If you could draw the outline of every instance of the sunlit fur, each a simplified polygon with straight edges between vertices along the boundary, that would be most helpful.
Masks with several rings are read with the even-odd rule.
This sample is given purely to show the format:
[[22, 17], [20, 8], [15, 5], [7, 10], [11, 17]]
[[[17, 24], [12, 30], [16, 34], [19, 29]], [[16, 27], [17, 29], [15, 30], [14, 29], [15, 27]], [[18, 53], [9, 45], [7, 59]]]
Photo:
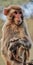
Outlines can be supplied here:
[[[7, 65], [22, 65], [22, 63], [18, 63], [13, 60], [14, 61], [10, 60], [11, 57], [12, 57], [12, 52], [9, 49], [12, 46], [12, 44], [16, 44], [12, 42], [9, 43], [9, 42], [11, 40], [11, 41], [14, 41], [14, 40], [16, 41], [18, 39], [19, 40], [19, 39], [22, 39], [20, 41], [23, 40], [25, 38], [28, 40], [28, 43], [32, 43], [30, 41], [29, 33], [28, 33], [27, 27], [25, 21], [24, 21], [24, 17], [23, 17], [23, 10], [19, 6], [10, 6], [4, 9], [4, 15], [6, 15], [7, 19], [6, 21], [2, 28], [2, 27], [1, 52], [4, 58], [6, 59], [5, 61], [6, 61], [6, 63]], [[22, 47], [20, 46], [20, 48], [17, 48], [16, 52], [17, 50], [16, 59], [18, 59], [18, 56], [21, 53], [21, 55], [24, 50], [21, 50], [21, 49], [24, 49], [24, 47], [23, 46]], [[29, 59], [29, 51], [26, 51], [26, 60], [28, 60]], [[18, 14], [15, 13], [15, 10]], [[21, 11], [21, 13], [19, 13]], [[9, 45], [9, 48], [8, 45]], [[17, 16], [16, 16], [17, 15]]]

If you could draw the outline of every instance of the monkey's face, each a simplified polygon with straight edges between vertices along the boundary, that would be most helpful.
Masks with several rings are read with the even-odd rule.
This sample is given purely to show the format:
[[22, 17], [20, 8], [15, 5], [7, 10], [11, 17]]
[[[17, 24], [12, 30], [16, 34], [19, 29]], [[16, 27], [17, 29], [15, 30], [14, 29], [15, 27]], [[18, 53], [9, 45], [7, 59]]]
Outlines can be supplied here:
[[21, 8], [16, 7], [18, 8], [13, 7], [15, 8], [5, 9], [4, 13], [5, 11], [5, 15], [7, 15], [7, 18], [10, 22], [11, 20], [14, 24], [19, 25], [23, 22], [23, 14]]
[[23, 18], [22, 11], [16, 10], [10, 10], [9, 14], [8, 12], [8, 17], [10, 21], [11, 19], [13, 23], [17, 25], [19, 25], [23, 22]]
[[14, 17], [13, 15], [14, 19], [14, 23], [17, 25], [19, 25], [23, 22], [22, 19], [22, 12], [17, 10], [14, 12]]

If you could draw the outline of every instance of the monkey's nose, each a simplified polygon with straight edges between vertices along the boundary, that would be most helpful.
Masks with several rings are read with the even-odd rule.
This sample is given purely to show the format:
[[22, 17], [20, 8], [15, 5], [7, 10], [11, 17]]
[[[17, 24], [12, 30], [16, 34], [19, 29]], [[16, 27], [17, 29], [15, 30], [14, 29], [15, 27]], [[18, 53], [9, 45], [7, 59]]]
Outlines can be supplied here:
[[20, 18], [20, 14], [17, 14], [16, 17], [17, 18], [19, 19]]

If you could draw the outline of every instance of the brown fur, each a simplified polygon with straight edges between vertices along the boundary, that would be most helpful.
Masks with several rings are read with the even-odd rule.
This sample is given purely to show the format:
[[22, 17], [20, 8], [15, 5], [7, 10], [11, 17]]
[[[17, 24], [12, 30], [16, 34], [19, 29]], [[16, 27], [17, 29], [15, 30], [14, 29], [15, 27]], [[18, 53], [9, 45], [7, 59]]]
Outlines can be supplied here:
[[[11, 62], [9, 62], [8, 55], [8, 50], [7, 45], [11, 38], [13, 41], [13, 38], [16, 39], [14, 38], [18, 39], [16, 38], [21, 39], [23, 40], [25, 36], [28, 40], [29, 39], [29, 35], [27, 31], [25, 23], [23, 19], [22, 20], [23, 22], [24, 23], [19, 26], [15, 25], [14, 21], [10, 19], [10, 18], [9, 14], [10, 16], [12, 13], [13, 16], [13, 11], [11, 14], [10, 14], [10, 10], [11, 12], [13, 8], [13, 10], [21, 10], [22, 12], [22, 9], [18, 6], [9, 6], [11, 7], [6, 7], [8, 8], [4, 9], [4, 13], [7, 17], [7, 19], [2, 29], [2, 34], [1, 45], [2, 43], [1, 48], [3, 56], [6, 58], [7, 65], [19, 65], [19, 64], [18, 64], [14, 61], [11, 60]], [[28, 59], [29, 57], [29, 52], [26, 52], [27, 56]], [[22, 18], [23, 16], [23, 11], [22, 13]], [[17, 52], [17, 56], [16, 56], [17, 58], [18, 54]], [[23, 65], [21, 63], [20, 65]], [[12, 57], [12, 52], [11, 55]], [[20, 51], [16, 51], [18, 52]], [[22, 48], [23, 48], [23, 47], [22, 46]], [[20, 48], [20, 50], [21, 50], [21, 49]], [[12, 16], [11, 16], [11, 17], [12, 17]]]

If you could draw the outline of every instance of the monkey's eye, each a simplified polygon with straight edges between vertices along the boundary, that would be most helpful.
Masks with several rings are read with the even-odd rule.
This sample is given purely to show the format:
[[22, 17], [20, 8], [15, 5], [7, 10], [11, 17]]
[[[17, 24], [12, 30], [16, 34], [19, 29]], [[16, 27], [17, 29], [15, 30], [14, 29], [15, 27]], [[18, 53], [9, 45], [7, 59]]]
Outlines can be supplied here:
[[17, 14], [17, 11], [13, 12], [16, 14]]
[[21, 10], [19, 13], [20, 14], [22, 14]]
[[20, 17], [23, 18], [23, 16]]
[[12, 16], [12, 19], [16, 18], [14, 17], [16, 16]]

